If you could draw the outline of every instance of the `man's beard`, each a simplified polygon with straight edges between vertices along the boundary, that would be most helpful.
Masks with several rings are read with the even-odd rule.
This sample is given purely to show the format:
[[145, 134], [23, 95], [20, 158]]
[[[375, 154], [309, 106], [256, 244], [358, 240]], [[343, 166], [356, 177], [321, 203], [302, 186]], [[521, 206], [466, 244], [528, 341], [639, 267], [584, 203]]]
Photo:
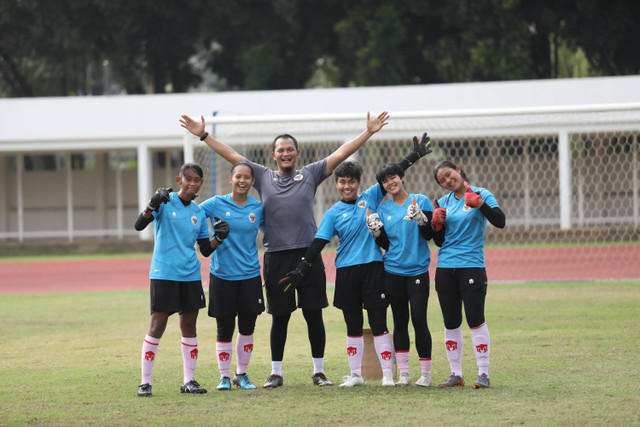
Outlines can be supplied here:
[[282, 167], [281, 170], [284, 174], [290, 174], [294, 171], [294, 167], [288, 166], [286, 167]]

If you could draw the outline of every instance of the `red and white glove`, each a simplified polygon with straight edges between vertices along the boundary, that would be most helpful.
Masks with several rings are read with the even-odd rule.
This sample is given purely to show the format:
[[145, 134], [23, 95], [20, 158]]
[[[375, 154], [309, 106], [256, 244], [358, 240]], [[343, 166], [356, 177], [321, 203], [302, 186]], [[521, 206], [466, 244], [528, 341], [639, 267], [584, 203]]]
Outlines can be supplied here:
[[464, 182], [465, 190], [465, 204], [468, 206], [476, 208], [478, 207], [478, 201], [483, 199], [482, 198], [479, 193], [480, 192], [473, 192], [470, 188], [466, 181]]
[[431, 223], [431, 226], [434, 231], [441, 231], [446, 221], [446, 208], [439, 207], [437, 199], [434, 199], [433, 202], [434, 210]]

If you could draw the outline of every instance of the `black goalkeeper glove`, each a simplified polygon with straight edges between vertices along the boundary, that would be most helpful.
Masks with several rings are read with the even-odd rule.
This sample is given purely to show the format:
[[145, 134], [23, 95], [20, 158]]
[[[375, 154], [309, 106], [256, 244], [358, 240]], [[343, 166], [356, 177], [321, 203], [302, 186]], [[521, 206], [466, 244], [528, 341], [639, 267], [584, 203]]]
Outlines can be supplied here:
[[170, 193], [174, 191], [172, 188], [159, 188], [151, 197], [146, 208], [147, 211], [157, 211], [162, 203], [166, 203], [170, 201]]
[[417, 136], [413, 136], [413, 148], [412, 152], [405, 157], [401, 163], [402, 166], [406, 166], [405, 170], [414, 163], [422, 157], [432, 153], [430, 138], [427, 134], [427, 132], [425, 132], [419, 142]]
[[222, 243], [224, 239], [228, 237], [230, 230], [229, 224], [225, 221], [218, 217], [214, 217], [215, 222], [213, 224], [214, 234], [214, 238], [220, 243]]
[[309, 274], [312, 265], [303, 257], [295, 270], [288, 272], [286, 276], [279, 281], [278, 284], [283, 293], [286, 293], [295, 289], [296, 289], [305, 276]]

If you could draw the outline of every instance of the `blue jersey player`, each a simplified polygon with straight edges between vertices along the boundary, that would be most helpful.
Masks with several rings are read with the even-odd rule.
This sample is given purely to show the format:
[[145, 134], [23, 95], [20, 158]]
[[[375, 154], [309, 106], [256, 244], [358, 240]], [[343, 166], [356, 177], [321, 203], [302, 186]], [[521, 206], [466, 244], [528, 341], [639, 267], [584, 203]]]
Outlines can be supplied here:
[[[218, 247], [211, 257], [209, 289], [209, 316], [216, 318], [217, 330], [216, 351], [221, 379], [217, 390], [230, 390], [231, 382], [243, 389], [255, 389], [247, 374], [247, 370], [253, 350], [254, 333], [257, 316], [265, 310], [256, 237], [260, 228], [264, 223], [264, 211], [262, 203], [247, 194], [255, 181], [252, 167], [247, 163], [237, 163], [232, 168], [229, 179], [232, 189], [230, 194], [212, 197], [199, 205], [212, 220], [223, 218], [228, 222], [231, 232], [223, 244]], [[230, 381], [230, 367], [233, 350], [232, 340], [237, 316], [238, 334], [235, 347], [236, 353], [236, 372]]]
[[142, 346], [142, 379], [137, 396], [146, 397], [152, 395], [151, 376], [160, 340], [165, 330], [169, 316], [175, 312], [179, 313], [182, 336], [181, 343], [183, 361], [184, 381], [180, 389], [181, 393], [206, 394], [206, 389], [202, 388], [194, 378], [198, 353], [196, 325], [199, 309], [205, 307], [205, 299], [201, 282], [200, 265], [194, 246], [197, 241], [201, 252], [205, 256], [209, 256], [217, 245], [227, 237], [229, 231], [228, 226], [223, 220], [215, 224], [216, 237], [210, 241], [208, 228], [204, 211], [192, 201], [202, 185], [203, 171], [198, 165], [191, 163], [183, 164], [176, 181], [181, 189], [175, 194], [171, 189], [159, 188], [151, 198], [147, 207], [139, 216], [135, 224], [135, 229], [141, 231], [152, 222], [154, 223], [154, 249], [150, 268], [151, 320], [149, 329]]
[[496, 227], [501, 228], [505, 227], [505, 216], [492, 193], [487, 189], [468, 185], [469, 180], [464, 171], [452, 162], [446, 160], [438, 163], [434, 170], [434, 177], [439, 186], [451, 192], [434, 202], [435, 208], [432, 223], [434, 241], [439, 248], [435, 279], [437, 292], [445, 326], [445, 346], [452, 373], [439, 387], [465, 386], [462, 368], [462, 306], [464, 306], [467, 323], [471, 330], [472, 342], [478, 368], [478, 376], [473, 388], [489, 388], [489, 377], [490, 335], [485, 320], [484, 310], [487, 287], [487, 278], [484, 255], [484, 236], [487, 220]]

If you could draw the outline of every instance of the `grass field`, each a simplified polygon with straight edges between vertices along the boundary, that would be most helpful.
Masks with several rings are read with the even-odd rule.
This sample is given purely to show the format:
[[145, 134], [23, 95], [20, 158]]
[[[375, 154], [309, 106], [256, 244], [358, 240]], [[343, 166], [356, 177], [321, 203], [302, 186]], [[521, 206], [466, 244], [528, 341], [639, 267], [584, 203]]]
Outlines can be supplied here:
[[[327, 331], [326, 374], [337, 386], [319, 389], [311, 384], [311, 360], [304, 322], [299, 311], [292, 317], [284, 363], [285, 387], [267, 390], [216, 392], [219, 377], [215, 357], [215, 321], [202, 312], [199, 321], [199, 359], [196, 378], [210, 392], [205, 395], [180, 395], [182, 368], [177, 320], [174, 315], [162, 340], [154, 370], [152, 398], [138, 398], [141, 343], [148, 326], [148, 291], [137, 291], [16, 295], [0, 295], [0, 425], [179, 425], [456, 425], [640, 425], [640, 283], [602, 283], [490, 285], [486, 312], [492, 340], [491, 389], [475, 390], [470, 386], [455, 389], [421, 388], [382, 388], [377, 380], [368, 380], [364, 387], [349, 389], [337, 387], [343, 375], [349, 374], [345, 353], [345, 329], [340, 311], [332, 307], [324, 311]], [[249, 374], [255, 384], [260, 387], [270, 373], [269, 338], [270, 315], [260, 315]], [[433, 338], [433, 379], [435, 383], [450, 375], [443, 346], [442, 320], [433, 290], [429, 306], [429, 323]], [[469, 330], [465, 327], [464, 374], [471, 383], [476, 377], [475, 359], [471, 350]], [[411, 376], [416, 379], [419, 371], [416, 353], [412, 347]]]

